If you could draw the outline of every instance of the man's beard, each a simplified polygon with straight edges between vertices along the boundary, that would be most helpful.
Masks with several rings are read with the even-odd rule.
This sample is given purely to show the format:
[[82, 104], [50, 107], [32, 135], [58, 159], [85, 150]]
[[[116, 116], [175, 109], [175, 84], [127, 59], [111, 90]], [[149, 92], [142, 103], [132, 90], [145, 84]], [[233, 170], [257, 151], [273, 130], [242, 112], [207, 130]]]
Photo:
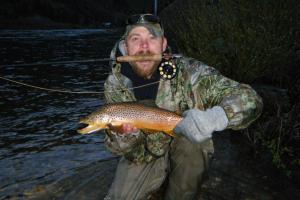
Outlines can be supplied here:
[[[143, 64], [142, 63], [134, 62], [130, 62], [130, 66], [131, 65], [133, 70], [138, 76], [143, 78], [146, 79], [150, 79], [154, 74], [157, 69], [158, 65], [159, 65], [160, 61], [146, 61], [150, 63], [146, 63], [147, 66], [143, 66]], [[135, 54], [137, 55], [154, 55], [148, 52], [142, 52], [142, 53]]]

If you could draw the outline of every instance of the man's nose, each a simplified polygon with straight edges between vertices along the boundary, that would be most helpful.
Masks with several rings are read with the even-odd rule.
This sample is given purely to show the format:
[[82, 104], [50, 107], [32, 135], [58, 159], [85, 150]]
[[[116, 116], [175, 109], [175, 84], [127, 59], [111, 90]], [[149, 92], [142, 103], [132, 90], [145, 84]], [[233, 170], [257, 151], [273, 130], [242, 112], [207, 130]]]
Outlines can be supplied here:
[[142, 50], [143, 49], [148, 49], [149, 45], [148, 41], [147, 40], [143, 40], [141, 43]]

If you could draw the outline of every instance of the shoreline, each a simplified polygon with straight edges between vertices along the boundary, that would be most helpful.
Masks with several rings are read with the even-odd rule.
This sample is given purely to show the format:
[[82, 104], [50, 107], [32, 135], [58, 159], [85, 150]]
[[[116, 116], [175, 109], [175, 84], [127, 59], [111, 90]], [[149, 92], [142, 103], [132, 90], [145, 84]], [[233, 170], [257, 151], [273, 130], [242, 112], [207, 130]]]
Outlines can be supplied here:
[[120, 25], [113, 24], [107, 25], [106, 26], [106, 22], [101, 23], [97, 24], [86, 24], [88, 25], [76, 24], [68, 23], [56, 22], [46, 18], [36, 17], [32, 17], [34, 18], [11, 19], [1, 19], [0, 17], [0, 30], [8, 29], [21, 30], [34, 30], [38, 29], [42, 30], [49, 29], [88, 29], [109, 28], [120, 28]]

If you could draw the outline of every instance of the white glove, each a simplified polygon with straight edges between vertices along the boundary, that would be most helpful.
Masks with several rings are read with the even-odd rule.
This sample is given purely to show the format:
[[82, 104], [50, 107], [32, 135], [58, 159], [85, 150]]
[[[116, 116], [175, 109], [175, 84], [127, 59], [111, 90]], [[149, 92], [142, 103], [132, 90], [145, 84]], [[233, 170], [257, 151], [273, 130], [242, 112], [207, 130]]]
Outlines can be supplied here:
[[221, 131], [225, 129], [227, 127], [228, 123], [228, 119], [225, 112], [222, 107], [218, 106], [215, 106], [210, 109], [205, 110], [207, 111], [202, 111], [198, 109], [191, 109], [184, 112], [183, 115], [184, 116], [183, 120], [179, 122], [173, 130], [176, 134], [183, 135], [189, 139], [191, 141], [196, 143], [200, 143], [205, 140], [212, 137], [212, 133], [215, 131]]

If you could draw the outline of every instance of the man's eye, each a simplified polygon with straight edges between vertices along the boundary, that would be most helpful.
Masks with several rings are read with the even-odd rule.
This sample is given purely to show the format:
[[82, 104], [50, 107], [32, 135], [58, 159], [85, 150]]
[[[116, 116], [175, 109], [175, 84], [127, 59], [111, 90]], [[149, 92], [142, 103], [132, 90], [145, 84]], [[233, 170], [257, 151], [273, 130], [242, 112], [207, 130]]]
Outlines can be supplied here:
[[140, 38], [136, 37], [133, 37], [132, 36], [131, 41], [136, 41]]
[[149, 35], [151, 36], [149, 38], [152, 40], [157, 38], [153, 35]]

